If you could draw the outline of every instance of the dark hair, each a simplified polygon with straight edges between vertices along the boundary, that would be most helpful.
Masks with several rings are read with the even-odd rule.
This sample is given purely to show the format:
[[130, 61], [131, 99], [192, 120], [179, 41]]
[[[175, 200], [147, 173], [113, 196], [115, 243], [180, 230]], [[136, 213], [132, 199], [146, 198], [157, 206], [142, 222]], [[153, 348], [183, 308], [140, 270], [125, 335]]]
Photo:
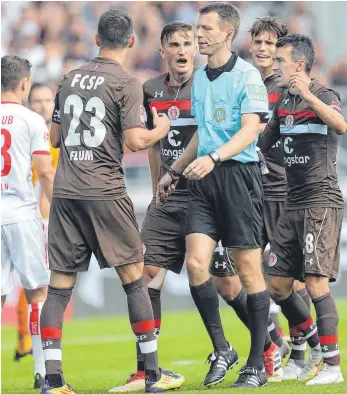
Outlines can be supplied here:
[[127, 12], [117, 9], [110, 9], [102, 14], [99, 20], [98, 25], [98, 33], [100, 40], [100, 47], [115, 48], [125, 48], [129, 43], [130, 39], [133, 34], [133, 23], [131, 18]]
[[216, 12], [219, 16], [222, 25], [231, 25], [234, 29], [234, 33], [233, 40], [236, 37], [239, 30], [240, 22], [240, 15], [238, 9], [233, 5], [229, 3], [225, 2], [215, 2], [206, 5], [200, 8], [199, 11], [200, 14], [206, 14], [212, 12]]
[[170, 37], [171, 38], [174, 33], [178, 32], [182, 32], [186, 34], [187, 34], [188, 31], [193, 31], [193, 26], [184, 22], [177, 21], [173, 21], [164, 26], [163, 30], [162, 30], [160, 39], [161, 41], [162, 47], [165, 41], [166, 43]]
[[21, 80], [26, 77], [30, 77], [30, 71], [32, 66], [30, 62], [26, 59], [16, 56], [12, 56], [6, 55], [1, 58], [1, 91], [3, 92], [16, 90]]
[[292, 60], [296, 62], [303, 59], [306, 63], [305, 71], [308, 75], [311, 71], [315, 61], [315, 52], [313, 44], [311, 39], [305, 35], [297, 34], [291, 34], [278, 40], [276, 44], [276, 48], [292, 46], [291, 56]]
[[31, 102], [32, 92], [36, 89], [45, 88], [49, 88], [53, 94], [54, 96], [54, 91], [52, 87], [52, 86], [47, 83], [43, 83], [35, 82], [37, 83], [32, 84], [30, 92], [29, 91], [28, 101]]
[[256, 19], [249, 31], [252, 37], [253, 38], [264, 32], [270, 33], [274, 35], [279, 39], [286, 36], [288, 33], [287, 23], [276, 17], [268, 16], [266, 17]]

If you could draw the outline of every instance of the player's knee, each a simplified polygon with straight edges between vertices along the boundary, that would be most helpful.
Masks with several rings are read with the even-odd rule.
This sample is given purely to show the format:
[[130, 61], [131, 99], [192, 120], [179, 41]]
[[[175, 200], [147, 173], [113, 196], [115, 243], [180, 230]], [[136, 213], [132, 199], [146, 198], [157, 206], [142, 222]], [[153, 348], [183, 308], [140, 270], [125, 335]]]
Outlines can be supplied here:
[[162, 286], [163, 286], [167, 271], [166, 269], [162, 267], [152, 266], [145, 266], [144, 275], [146, 278], [148, 286], [151, 289], [157, 290], [161, 290]]
[[227, 302], [233, 301], [237, 296], [240, 292], [242, 288], [242, 285], [238, 276], [239, 275], [233, 275], [235, 276], [217, 277], [213, 277], [215, 285], [217, 289], [218, 294]]
[[56, 302], [63, 306], [65, 309], [71, 298], [73, 288], [57, 288], [49, 286], [48, 288], [47, 297], [47, 301], [55, 303]]
[[297, 292], [298, 291], [305, 289], [305, 283], [301, 282], [297, 280], [295, 280], [293, 286], [293, 290]]
[[77, 273], [75, 272], [68, 272], [52, 271], [51, 274], [50, 282], [50, 286], [54, 287], [55, 288], [59, 288], [66, 289], [73, 288], [76, 282], [77, 277]]
[[130, 264], [124, 265], [117, 267], [116, 268], [117, 273], [123, 285], [125, 285], [133, 282], [139, 280], [142, 276], [143, 278], [143, 263], [133, 263], [135, 264]]
[[290, 296], [291, 292], [291, 286], [288, 286], [286, 279], [286, 278], [271, 276], [270, 275], [268, 283], [269, 291], [271, 298], [276, 302], [274, 303], [278, 303], [284, 300]]
[[329, 279], [325, 277], [319, 276], [317, 276], [307, 275], [306, 282], [306, 288], [311, 298], [314, 299], [318, 298], [328, 293], [329, 291]]
[[[146, 265], [144, 267], [143, 274], [145, 277], [148, 285], [153, 279], [154, 279], [156, 275], [160, 268], [158, 267], [151, 267]], [[157, 271], [151, 268], [158, 268], [158, 270]]]
[[261, 270], [260, 262], [256, 264], [248, 259], [243, 259], [240, 261], [239, 259], [237, 266], [237, 271], [243, 283], [251, 283], [255, 281], [262, 280], [263, 280], [263, 276]]
[[188, 257], [186, 261], [186, 265], [189, 277], [191, 278], [193, 277], [194, 278], [199, 277], [205, 273], [205, 272], [209, 269], [204, 266], [203, 262], [200, 261], [194, 257]]
[[43, 287], [38, 288], [31, 290], [29, 290], [25, 289], [25, 295], [28, 303], [31, 304], [43, 302], [46, 300], [47, 296], [47, 287], [45, 286]]

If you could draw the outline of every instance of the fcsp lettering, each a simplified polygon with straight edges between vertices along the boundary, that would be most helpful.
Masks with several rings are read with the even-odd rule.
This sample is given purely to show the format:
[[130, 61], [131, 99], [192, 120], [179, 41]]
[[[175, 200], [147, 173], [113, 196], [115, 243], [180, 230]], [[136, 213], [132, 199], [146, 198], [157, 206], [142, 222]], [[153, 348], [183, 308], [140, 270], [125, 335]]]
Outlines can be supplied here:
[[80, 88], [84, 90], [89, 90], [94, 89], [94, 90], [104, 82], [104, 77], [100, 76], [94, 76], [96, 75], [91, 76], [87, 75], [83, 76], [83, 78], [81, 74], [76, 74], [73, 78], [71, 83], [71, 87], [74, 87], [78, 82], [80, 87]]

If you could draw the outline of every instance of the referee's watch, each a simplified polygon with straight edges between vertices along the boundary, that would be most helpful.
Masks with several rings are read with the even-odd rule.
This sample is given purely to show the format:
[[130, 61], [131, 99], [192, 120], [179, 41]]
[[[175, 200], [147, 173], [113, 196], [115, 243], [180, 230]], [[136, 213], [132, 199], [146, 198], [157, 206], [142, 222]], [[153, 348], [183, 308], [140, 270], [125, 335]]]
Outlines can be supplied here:
[[215, 164], [215, 166], [219, 166], [221, 163], [221, 159], [219, 155], [216, 151], [214, 151], [208, 154], [211, 159], [212, 159]]

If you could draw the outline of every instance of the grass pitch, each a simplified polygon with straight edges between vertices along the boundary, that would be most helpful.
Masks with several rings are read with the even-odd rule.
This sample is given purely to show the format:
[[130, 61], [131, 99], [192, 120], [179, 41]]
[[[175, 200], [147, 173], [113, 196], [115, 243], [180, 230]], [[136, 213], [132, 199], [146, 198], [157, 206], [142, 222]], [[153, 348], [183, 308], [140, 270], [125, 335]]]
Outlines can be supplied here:
[[[64, 324], [63, 345], [63, 365], [66, 379], [79, 394], [92, 394], [107, 393], [110, 388], [124, 383], [129, 374], [135, 371], [136, 365], [134, 338], [126, 315], [115, 318], [105, 318], [83, 319]], [[182, 373], [187, 380], [180, 392], [184, 394], [204, 390], [210, 394], [223, 394], [230, 384], [236, 380], [238, 370], [245, 363], [249, 348], [249, 334], [230, 307], [222, 307], [221, 312], [227, 338], [239, 353], [240, 363], [231, 371], [227, 373], [225, 381], [214, 389], [205, 389], [202, 384], [209, 366], [204, 363], [212, 347], [196, 310], [176, 312], [163, 312], [162, 327], [159, 343], [159, 351], [160, 365], [174, 372]], [[33, 362], [31, 356], [27, 356], [19, 363], [13, 363], [16, 335], [15, 328], [2, 328], [2, 394], [39, 393], [31, 388], [33, 384]], [[261, 393], [288, 393], [347, 394], [347, 382], [337, 385], [316, 386], [312, 388], [298, 382], [283, 382], [281, 383], [271, 383], [261, 389]], [[343, 375], [347, 381], [347, 300], [339, 300], [338, 307], [340, 315], [339, 335]], [[233, 393], [254, 392], [251, 390], [228, 390]]]

